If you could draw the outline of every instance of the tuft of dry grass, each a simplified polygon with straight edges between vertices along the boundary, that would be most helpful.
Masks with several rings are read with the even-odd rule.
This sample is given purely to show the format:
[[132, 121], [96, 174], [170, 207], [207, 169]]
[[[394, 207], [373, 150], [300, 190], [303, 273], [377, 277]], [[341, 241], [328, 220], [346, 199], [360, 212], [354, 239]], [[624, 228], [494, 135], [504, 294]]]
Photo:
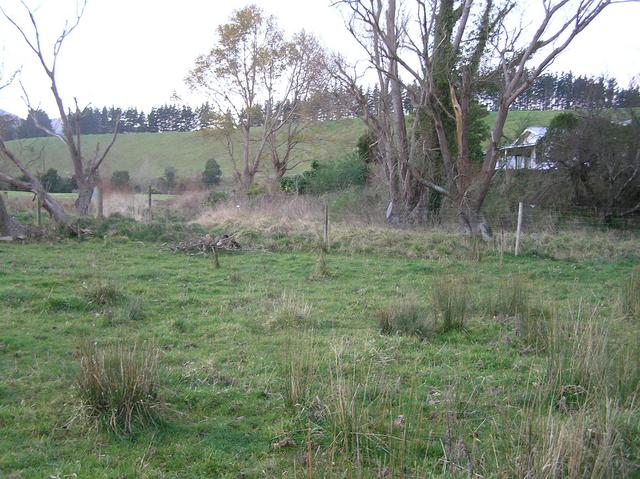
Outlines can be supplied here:
[[640, 351], [634, 338], [622, 337], [613, 337], [610, 333], [611, 326], [601, 320], [597, 307], [588, 315], [579, 307], [567, 321], [554, 320], [550, 331], [547, 364], [547, 386], [558, 407], [563, 410], [569, 410], [590, 400], [602, 400], [608, 398], [621, 405], [635, 402], [640, 395]]
[[377, 311], [377, 315], [381, 332], [387, 335], [414, 335], [421, 339], [428, 338], [433, 332], [433, 324], [428, 318], [422, 307], [418, 304], [417, 299], [413, 296], [402, 296], [395, 301], [382, 307]]
[[330, 275], [326, 260], [325, 253], [321, 251], [318, 256], [315, 265], [314, 269], [311, 275], [310, 274], [310, 279], [324, 279], [329, 277]]
[[159, 423], [162, 404], [159, 394], [159, 350], [153, 345], [144, 345], [136, 342], [132, 344], [120, 343], [110, 346], [100, 346], [96, 343], [85, 341], [79, 346], [78, 367], [74, 391], [82, 415], [106, 427], [116, 434], [128, 435], [140, 428]]
[[464, 329], [464, 325], [471, 308], [469, 293], [469, 289], [459, 280], [448, 278], [434, 285], [432, 293], [433, 302], [440, 321], [440, 331], [445, 332], [455, 330], [459, 331]]
[[546, 479], [564, 478], [575, 479], [584, 478], [631, 477], [633, 466], [627, 461], [622, 429], [620, 425], [623, 414], [613, 402], [607, 402], [595, 411], [583, 407], [570, 416], [559, 416], [551, 410], [545, 415], [529, 417], [521, 432], [521, 443], [520, 447], [523, 452], [516, 459], [516, 477], [526, 477]]
[[621, 304], [623, 312], [628, 318], [640, 319], [640, 266], [636, 266], [630, 273], [628, 278], [622, 285]]
[[293, 292], [284, 291], [279, 299], [275, 301], [268, 323], [270, 327], [279, 328], [284, 328], [299, 327], [308, 325], [311, 316], [312, 306], [308, 303], [304, 301], [304, 298], [297, 296]]
[[135, 321], [140, 320], [144, 318], [144, 306], [142, 300], [139, 298], [130, 298], [125, 305], [123, 314], [126, 320]]
[[125, 295], [118, 286], [113, 283], [101, 281], [86, 289], [84, 294], [89, 303], [89, 304], [99, 306], [113, 306], [119, 303], [125, 299]]

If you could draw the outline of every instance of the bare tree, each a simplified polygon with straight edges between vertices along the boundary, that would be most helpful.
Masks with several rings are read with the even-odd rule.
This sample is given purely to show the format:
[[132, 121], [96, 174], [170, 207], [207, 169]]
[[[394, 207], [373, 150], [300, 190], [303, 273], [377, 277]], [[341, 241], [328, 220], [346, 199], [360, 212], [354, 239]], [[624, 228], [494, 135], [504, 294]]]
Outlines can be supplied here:
[[[503, 131], [510, 106], [533, 82], [606, 7], [615, 2], [610, 0], [541, 0], [541, 17], [534, 26], [524, 28], [515, 21], [516, 2], [509, 0], [499, 3], [492, 0], [414, 0], [398, 7], [395, 0], [344, 0], [336, 2], [349, 10], [349, 29], [367, 52], [371, 64], [377, 73], [381, 92], [380, 116], [369, 119], [369, 124], [381, 123], [375, 131], [386, 129], [391, 132], [379, 146], [388, 158], [386, 170], [392, 169], [398, 180], [387, 174], [399, 187], [392, 199], [414, 190], [416, 182], [446, 196], [457, 210], [463, 230], [487, 239], [491, 236], [490, 228], [482, 213], [482, 207], [495, 174]], [[419, 162], [415, 142], [407, 139], [397, 93], [399, 84], [408, 87], [410, 80], [419, 86], [412, 96], [417, 111], [416, 119], [423, 113], [432, 125], [443, 173], [443, 181], [428, 175], [429, 169], [423, 169]], [[489, 82], [499, 89], [499, 99], [496, 113], [481, 163], [473, 163], [471, 155], [471, 131], [473, 103]], [[337, 71], [345, 84], [355, 85], [355, 77], [342, 65]], [[434, 156], [426, 149], [423, 156], [428, 162]], [[453, 128], [447, 128], [447, 122], [453, 122]], [[406, 182], [404, 178], [412, 178], [414, 182]], [[411, 128], [420, 128], [415, 121]]]
[[280, 113], [279, 123], [276, 128], [271, 129], [267, 142], [276, 184], [290, 170], [296, 167], [300, 163], [293, 163], [292, 158], [294, 150], [303, 143], [310, 141], [307, 132], [308, 128], [315, 120], [317, 116], [316, 106], [312, 99], [316, 93], [322, 91], [328, 79], [325, 53], [315, 37], [303, 31], [295, 35], [286, 45], [286, 64], [283, 77], [287, 83], [285, 91], [286, 97], [279, 107]]
[[[228, 152], [234, 166], [236, 180], [246, 189], [251, 186], [266, 156], [270, 154], [277, 176], [281, 176], [287, 171], [292, 151], [302, 138], [301, 133], [304, 126], [301, 107], [313, 85], [320, 80], [312, 75], [318, 73], [317, 66], [322, 52], [316, 40], [308, 33], [300, 33], [291, 41], [286, 40], [274, 17], [267, 17], [255, 4], [235, 11], [229, 23], [219, 26], [216, 46], [209, 53], [199, 57], [185, 80], [190, 87], [208, 93], [216, 110], [217, 127], [225, 137]], [[241, 153], [235, 150], [235, 134], [241, 132]]]
[[[82, 149], [80, 122], [83, 111], [79, 106], [77, 99], [74, 99], [74, 111], [65, 107], [56, 78], [56, 68], [61, 49], [65, 41], [79, 24], [86, 6], [85, 0], [79, 9], [74, 20], [65, 26], [53, 45], [51, 55], [47, 54], [43, 45], [40, 30], [33, 11], [26, 4], [22, 2], [28, 21], [27, 26], [22, 25], [0, 6], [0, 10], [6, 19], [16, 30], [29, 48], [36, 56], [49, 81], [52, 94], [56, 104], [62, 126], [62, 134], [58, 133], [44, 125], [38, 124], [40, 129], [64, 142], [67, 148], [73, 167], [74, 177], [78, 186], [78, 197], [75, 203], [75, 211], [81, 215], [88, 215], [93, 193], [98, 177], [99, 168], [103, 164], [117, 137], [119, 118], [116, 119], [113, 133], [109, 142], [103, 150], [98, 144], [93, 152], [86, 154]], [[0, 154], [30, 181], [22, 183], [7, 173], [0, 173], [5, 181], [20, 189], [37, 192], [45, 197], [45, 206], [56, 221], [67, 221], [68, 217], [56, 202], [49, 195], [43, 195], [42, 186], [34, 174], [2, 145]], [[25, 97], [30, 114], [35, 111], [25, 90]]]
[[[26, 231], [24, 227], [10, 217], [4, 202], [3, 194], [0, 194], [0, 236], [19, 236], [25, 234]], [[15, 73], [5, 80], [3, 80], [3, 68], [0, 68], [0, 91], [11, 84], [15, 77]], [[0, 142], [2, 142], [2, 137], [0, 131]]]

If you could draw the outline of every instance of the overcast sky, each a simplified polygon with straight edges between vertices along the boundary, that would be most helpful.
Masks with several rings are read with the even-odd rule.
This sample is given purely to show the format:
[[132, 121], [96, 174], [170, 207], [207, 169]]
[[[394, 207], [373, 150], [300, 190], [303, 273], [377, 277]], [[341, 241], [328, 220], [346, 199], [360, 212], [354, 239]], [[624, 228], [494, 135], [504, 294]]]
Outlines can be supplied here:
[[[328, 49], [340, 51], [354, 60], [358, 55], [358, 48], [345, 30], [342, 15], [328, 0], [182, 0], [90, 0], [78, 29], [64, 43], [58, 66], [58, 83], [67, 102], [76, 96], [81, 106], [91, 103], [93, 106], [114, 105], [123, 107], [134, 106], [148, 111], [151, 107], [172, 101], [173, 91], [184, 94], [184, 77], [198, 55], [207, 51], [214, 43], [216, 26], [227, 21], [232, 11], [249, 3], [255, 3], [278, 18], [281, 25], [289, 32], [305, 29], [314, 33]], [[614, 76], [625, 87], [634, 76], [640, 75], [640, 3], [610, 6], [553, 65], [553, 71], [570, 70], [577, 74]], [[55, 117], [55, 109], [46, 81], [34, 55], [28, 50], [15, 30], [4, 18], [0, 18], [0, 53], [5, 72], [21, 68], [20, 78], [34, 105], [38, 105]], [[43, 32], [43, 44], [51, 45], [67, 19], [73, 18], [77, 0], [29, 0], [27, 4], [36, 7], [36, 17]], [[18, 83], [0, 91], [0, 108], [24, 116], [27, 112]], [[27, 21], [16, 0], [0, 0], [0, 4], [13, 14], [19, 13], [21, 25]], [[185, 98], [194, 104], [201, 98]], [[527, 0], [527, 6], [535, 0]]]

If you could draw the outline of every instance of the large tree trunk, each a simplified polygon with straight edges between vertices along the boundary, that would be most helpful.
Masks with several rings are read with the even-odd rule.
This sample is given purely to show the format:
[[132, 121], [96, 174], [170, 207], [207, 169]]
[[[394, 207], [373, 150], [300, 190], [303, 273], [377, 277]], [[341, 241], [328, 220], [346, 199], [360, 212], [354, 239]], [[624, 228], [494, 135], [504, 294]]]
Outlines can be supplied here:
[[95, 182], [86, 180], [78, 183], [78, 197], [75, 202], [75, 208], [77, 213], [82, 216], [87, 216], [90, 212], [91, 202], [95, 186]]
[[0, 194], [0, 236], [19, 237], [25, 236], [28, 233], [27, 228], [20, 224], [10, 217], [6, 208], [2, 194]]

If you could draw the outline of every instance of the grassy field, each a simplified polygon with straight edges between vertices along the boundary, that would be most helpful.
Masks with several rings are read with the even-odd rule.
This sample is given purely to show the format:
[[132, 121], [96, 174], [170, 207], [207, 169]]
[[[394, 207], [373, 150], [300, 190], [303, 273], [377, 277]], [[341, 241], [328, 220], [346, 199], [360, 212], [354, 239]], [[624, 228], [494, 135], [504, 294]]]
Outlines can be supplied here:
[[[179, 176], [197, 176], [201, 174], [208, 159], [215, 158], [219, 163], [225, 177], [230, 178], [233, 172], [233, 166], [228, 156], [224, 140], [219, 136], [205, 132], [167, 132], [162, 133], [124, 134], [120, 135], [109, 156], [108, 164], [102, 170], [108, 173], [117, 170], [127, 170], [133, 178], [160, 177], [163, 173], [165, 168], [171, 166], [176, 168]], [[303, 161], [302, 169], [313, 160], [332, 161], [353, 148], [357, 139], [364, 131], [364, 125], [358, 120], [342, 120], [322, 123], [310, 129], [309, 134], [310, 142], [298, 149], [296, 161]], [[64, 144], [58, 140], [51, 138], [38, 138], [9, 142], [10, 149], [21, 154], [27, 161], [43, 151], [43, 163], [46, 168], [57, 168], [62, 175], [70, 175], [70, 166]], [[111, 135], [86, 135], [84, 151], [93, 151], [97, 143], [108, 144]]]
[[[434, 259], [392, 257], [373, 248], [364, 255], [340, 253], [270, 252], [264, 249], [221, 255], [222, 269], [214, 269], [211, 258], [170, 253], [158, 244], [112, 239], [0, 246], [0, 477], [47, 477], [425, 477], [430, 476], [543, 477], [637, 477], [640, 445], [640, 414], [637, 407], [639, 322], [628, 307], [638, 291], [624, 293], [635, 261], [628, 259], [558, 260], [537, 255], [488, 257], [479, 262], [449, 255]], [[83, 416], [77, 380], [83, 343], [100, 348], [110, 344], [139, 344], [158, 354], [160, 420], [125, 437]], [[459, 318], [460, 304], [466, 305], [463, 328], [446, 328], [448, 313]]]
[[[33, 193], [29, 192], [17, 191], [0, 191], [0, 193], [6, 193], [9, 200], [21, 198], [29, 198], [33, 197]], [[74, 200], [78, 197], [78, 193], [51, 193], [52, 196], [60, 200]], [[176, 195], [154, 193], [152, 196], [154, 200], [163, 200], [161, 201], [172, 199]], [[148, 194], [143, 193], [132, 195], [136, 197], [136, 198], [141, 199], [148, 198]]]
[[[124, 134], [119, 137], [109, 157], [108, 164], [103, 169], [105, 175], [117, 170], [128, 170], [133, 178], [157, 177], [162, 175], [166, 167], [172, 166], [176, 168], [180, 176], [195, 176], [200, 175], [208, 158], [214, 158], [220, 163], [224, 177], [231, 178], [233, 170], [223, 139], [218, 136], [201, 132], [169, 132], [158, 134]], [[330, 121], [319, 124], [309, 130], [310, 141], [299, 149], [294, 160], [302, 162], [297, 171], [307, 168], [312, 159], [322, 162], [332, 161], [341, 157], [344, 153], [352, 150], [359, 136], [364, 133], [365, 128], [361, 120], [349, 120]], [[64, 143], [52, 138], [39, 138], [9, 142], [10, 149], [21, 154], [27, 162], [43, 151], [42, 160], [44, 168], [55, 168], [64, 176], [70, 175], [71, 171]], [[504, 134], [511, 139], [527, 126], [534, 125], [546, 126], [558, 112], [553, 111], [533, 112], [514, 111], [509, 116]], [[108, 144], [110, 135], [86, 135], [85, 151], [93, 151], [97, 143]], [[487, 122], [491, 122], [495, 115], [491, 113], [487, 118]], [[266, 175], [270, 170], [270, 166], [265, 166]]]

